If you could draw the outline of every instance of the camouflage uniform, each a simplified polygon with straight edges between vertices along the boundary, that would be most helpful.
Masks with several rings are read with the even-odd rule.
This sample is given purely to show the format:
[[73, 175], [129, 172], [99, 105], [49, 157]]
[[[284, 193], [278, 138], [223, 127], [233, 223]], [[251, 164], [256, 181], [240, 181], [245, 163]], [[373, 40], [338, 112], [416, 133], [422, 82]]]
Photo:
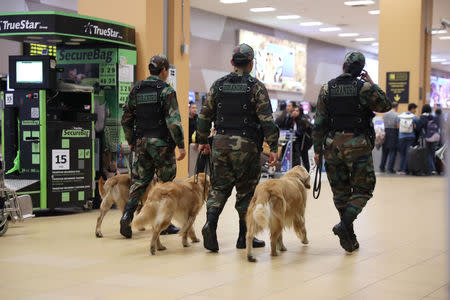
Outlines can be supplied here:
[[[372, 154], [373, 144], [366, 132], [337, 132], [330, 131], [329, 100], [329, 84], [323, 84], [318, 98], [313, 135], [315, 154], [324, 153], [326, 171], [333, 194], [334, 203], [341, 216], [348, 215], [352, 222], [362, 210], [372, 196], [376, 181], [373, 164]], [[370, 115], [373, 111], [384, 112], [391, 110], [391, 102], [378, 85], [364, 82], [359, 93], [360, 104]], [[360, 52], [352, 52], [347, 54], [345, 63], [360, 62], [364, 65], [365, 58]], [[352, 77], [350, 73], [343, 73], [336, 79], [344, 79]], [[368, 124], [369, 132], [373, 126], [370, 117], [365, 120], [371, 122]], [[351, 232], [354, 229], [351, 224]]]
[[[157, 76], [152, 75], [144, 81], [137, 83], [130, 92], [128, 100], [124, 108], [122, 119], [122, 124], [127, 142], [131, 145], [135, 144], [135, 158], [133, 162], [132, 173], [132, 180], [127, 207], [134, 207], [133, 212], [145, 190], [155, 175], [155, 170], [159, 181], [165, 182], [175, 179], [176, 173], [175, 145], [180, 149], [184, 149], [184, 140], [180, 114], [175, 91], [171, 86], [164, 87], [160, 95], [162, 99], [163, 105], [162, 109], [167, 127], [170, 135], [167, 139], [148, 137], [141, 137], [136, 139], [135, 130], [137, 98], [139, 94], [139, 88], [141, 83], [162, 80]], [[150, 64], [154, 64], [155, 69], [159, 68], [167, 58], [162, 55], [158, 55], [151, 58]]]
[[[220, 214], [235, 185], [237, 191], [235, 207], [239, 215], [240, 220], [245, 220], [245, 216], [256, 186], [259, 181], [261, 171], [260, 150], [254, 140], [242, 136], [222, 134], [220, 132], [213, 137], [212, 150], [213, 172], [210, 192], [207, 201], [207, 209], [216, 208]], [[279, 130], [273, 120], [270, 99], [263, 83], [254, 78], [256, 82], [251, 92], [250, 101], [253, 111], [256, 115], [266, 141], [272, 152], [278, 152], [278, 144]], [[199, 144], [207, 144], [207, 139], [210, 133], [211, 123], [215, 122], [216, 127], [218, 88], [218, 84], [224, 77], [215, 82], [210, 89], [197, 121], [197, 139]], [[253, 50], [249, 45], [242, 44], [235, 49], [234, 54], [238, 53], [243, 60], [253, 61]], [[228, 76], [235, 77], [249, 76], [249, 74], [237, 69]]]

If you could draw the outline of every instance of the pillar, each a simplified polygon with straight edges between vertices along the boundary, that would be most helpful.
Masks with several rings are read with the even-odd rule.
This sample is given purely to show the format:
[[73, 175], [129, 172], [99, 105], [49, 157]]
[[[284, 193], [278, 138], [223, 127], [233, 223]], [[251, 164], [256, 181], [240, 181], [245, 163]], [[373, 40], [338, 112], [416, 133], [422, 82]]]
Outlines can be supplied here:
[[[149, 76], [148, 65], [150, 59], [153, 55], [163, 53], [164, 45], [164, 0], [135, 0], [131, 1], [115, 0], [78, 0], [78, 13], [80, 14], [124, 23], [135, 27], [136, 35], [137, 59], [137, 80], [142, 80]], [[182, 119], [182, 124], [185, 135], [185, 146], [188, 150], [188, 115], [189, 61], [188, 55], [181, 55], [180, 51], [181, 27], [181, 1], [173, 0], [169, 0], [169, 11], [168, 56], [171, 64], [177, 66], [177, 91], [178, 101]], [[182, 161], [177, 163], [177, 178], [186, 178], [188, 173], [188, 156]], [[185, 33], [189, 41], [189, 1], [185, 1]]]
[[379, 6], [380, 10], [379, 23], [379, 83], [382, 88], [386, 90], [386, 72], [401, 72], [405, 71], [409, 72], [409, 101], [405, 104], [399, 104], [399, 112], [406, 111], [408, 103], [413, 103], [418, 104], [418, 112], [420, 113], [422, 107], [427, 101], [426, 96], [430, 89], [431, 57], [431, 33], [426, 32], [427, 26], [427, 19], [431, 29], [432, 11], [433, 0], [379, 0]]

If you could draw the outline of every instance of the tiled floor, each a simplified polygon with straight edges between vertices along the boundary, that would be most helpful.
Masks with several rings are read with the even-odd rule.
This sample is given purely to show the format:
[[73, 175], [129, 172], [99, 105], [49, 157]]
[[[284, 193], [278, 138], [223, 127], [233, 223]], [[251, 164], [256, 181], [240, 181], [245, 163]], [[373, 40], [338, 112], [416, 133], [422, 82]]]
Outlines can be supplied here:
[[[105, 217], [103, 225], [104, 239], [95, 238], [94, 231], [98, 211], [61, 216], [36, 218], [11, 226], [6, 235], [0, 238], [0, 299], [84, 299], [187, 299], [191, 300], [226, 299], [448, 299], [448, 214], [445, 179], [437, 177], [379, 177], [374, 197], [356, 222], [356, 231], [362, 248], [349, 256], [339, 247], [337, 238], [331, 233], [331, 228], [339, 218], [333, 206], [328, 183], [324, 183], [321, 197], [317, 201], [310, 196], [307, 208], [306, 220], [310, 245], [303, 246], [290, 229], [284, 234], [287, 251], [277, 258], [270, 258], [268, 248], [255, 250], [259, 262], [253, 264], [246, 261], [245, 251], [234, 249], [237, 235], [237, 215], [234, 210], [234, 197], [231, 198], [220, 219], [218, 235], [221, 249], [218, 254], [207, 253], [199, 243], [183, 249], [179, 236], [164, 236], [160, 239], [169, 249], [152, 257], [149, 252], [149, 232], [135, 232], [132, 240], [125, 240], [118, 234], [120, 213], [115, 209]], [[202, 209], [195, 226], [198, 234], [206, 216]], [[269, 240], [266, 233], [259, 237]]]

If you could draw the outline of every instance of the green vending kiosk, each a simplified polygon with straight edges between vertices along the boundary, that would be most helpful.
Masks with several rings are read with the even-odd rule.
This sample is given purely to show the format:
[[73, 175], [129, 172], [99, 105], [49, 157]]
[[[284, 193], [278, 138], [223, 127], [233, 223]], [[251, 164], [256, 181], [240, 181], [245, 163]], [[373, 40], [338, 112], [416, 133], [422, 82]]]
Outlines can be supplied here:
[[101, 166], [122, 165], [124, 135], [120, 125], [123, 105], [135, 79], [136, 54], [134, 28], [124, 24], [79, 15], [56, 12], [31, 12], [25, 13], [0, 14], [0, 37], [23, 42], [24, 56], [9, 56], [9, 86], [3, 97], [2, 106], [2, 154], [5, 162], [7, 184], [19, 194], [31, 194], [34, 209], [76, 207], [86, 207], [95, 195], [95, 177], [103, 171]]

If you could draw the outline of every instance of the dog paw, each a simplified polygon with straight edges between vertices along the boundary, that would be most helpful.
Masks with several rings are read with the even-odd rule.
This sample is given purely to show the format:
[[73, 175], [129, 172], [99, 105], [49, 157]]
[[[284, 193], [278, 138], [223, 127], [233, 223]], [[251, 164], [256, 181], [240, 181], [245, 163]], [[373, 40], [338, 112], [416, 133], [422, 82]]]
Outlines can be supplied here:
[[276, 252], [271, 252], [271, 256], [275, 256], [273, 257], [280, 255]]
[[280, 249], [280, 251], [284, 251], [282, 252], [287, 251], [287, 248], [284, 246], [282, 246]]
[[158, 247], [158, 251], [163, 251], [168, 249], [164, 246], [160, 246], [162, 247]]
[[302, 239], [302, 243], [306, 245], [309, 244], [309, 240], [308, 239], [304, 239], [303, 241]]
[[96, 237], [98, 238], [102, 238], [103, 236], [101, 232], [96, 232]]
[[156, 253], [156, 252], [155, 248], [152, 248], [150, 249], [151, 255], [155, 255]]
[[147, 229], [143, 228], [140, 228], [139, 231], [145, 231]]
[[249, 262], [257, 262], [256, 258], [255, 258], [252, 256], [248, 256], [247, 259]]
[[200, 239], [196, 238], [195, 239], [191, 239], [192, 241], [192, 243], [199, 243], [200, 241]]
[[182, 245], [184, 246], [182, 247], [188, 247], [192, 246], [188, 243], [186, 243]]

